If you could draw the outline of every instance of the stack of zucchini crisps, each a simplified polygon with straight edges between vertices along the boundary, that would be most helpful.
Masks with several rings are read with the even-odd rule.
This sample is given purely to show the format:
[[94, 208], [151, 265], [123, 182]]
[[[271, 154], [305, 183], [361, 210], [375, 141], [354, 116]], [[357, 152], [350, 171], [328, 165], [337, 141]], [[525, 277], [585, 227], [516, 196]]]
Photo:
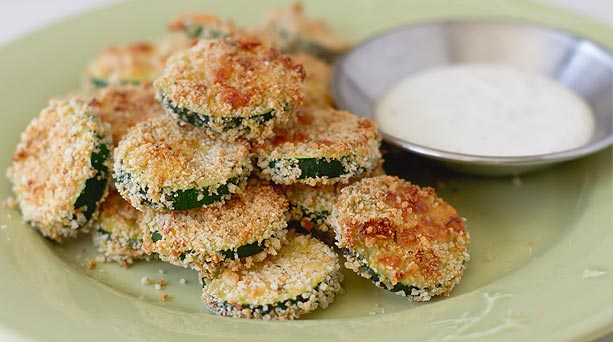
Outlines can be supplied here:
[[306, 18], [298, 5], [272, 13], [262, 25], [248, 30], [206, 14], [185, 14], [168, 27], [173, 33], [164, 41], [107, 48], [86, 71], [86, 94], [53, 100], [26, 129], [7, 172], [25, 220], [46, 237], [58, 242], [92, 230], [94, 242], [107, 259], [123, 263], [155, 258], [199, 272], [203, 287], [203, 300], [213, 313], [224, 316], [269, 319], [293, 319], [319, 307], [326, 308], [341, 289], [340, 263], [334, 244], [344, 254], [345, 266], [387, 290], [424, 302], [434, 295], [447, 295], [460, 279], [467, 259], [468, 235], [457, 212], [429, 189], [384, 174], [380, 149], [381, 137], [372, 121], [334, 108], [327, 89], [331, 61], [349, 46], [322, 22]]

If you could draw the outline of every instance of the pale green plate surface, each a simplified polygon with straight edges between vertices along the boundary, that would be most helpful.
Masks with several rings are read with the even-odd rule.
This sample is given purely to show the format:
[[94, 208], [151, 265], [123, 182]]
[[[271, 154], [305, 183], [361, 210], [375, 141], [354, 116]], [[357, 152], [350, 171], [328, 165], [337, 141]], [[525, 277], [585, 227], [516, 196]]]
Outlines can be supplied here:
[[[613, 276], [612, 159], [610, 149], [593, 156], [523, 177], [521, 182], [504, 179], [487, 179], [449, 174], [429, 163], [408, 160], [403, 175], [423, 185], [432, 185], [468, 219], [472, 258], [462, 282], [449, 298], [418, 304], [375, 288], [369, 282], [346, 272], [345, 291], [329, 309], [305, 316], [300, 322], [264, 322], [218, 318], [207, 313], [199, 299], [200, 289], [194, 272], [159, 263], [138, 263], [127, 271], [112, 263], [87, 270], [84, 264], [94, 253], [88, 239], [54, 247], [22, 223], [18, 211], [0, 208], [0, 337], [48, 340], [187, 340], [210, 341], [222, 340], [303, 341], [319, 340], [544, 341], [592, 338], [613, 328]], [[138, 1], [117, 5], [60, 23], [0, 49], [0, 102], [2, 106], [0, 132], [0, 169], [5, 170], [24, 126], [45, 106], [49, 97], [67, 93], [79, 86], [81, 73], [88, 60], [108, 44], [162, 37], [166, 22], [185, 9], [207, 10], [249, 25], [278, 1], [198, 1], [194, 2]], [[359, 1], [314, 1], [307, 4], [308, 13], [328, 19], [338, 30], [357, 41], [390, 26], [436, 18], [480, 17], [518, 18], [560, 27], [596, 40], [612, 50], [613, 29], [524, 1]], [[154, 280], [162, 275], [170, 284], [162, 292], [139, 282], [145, 274]], [[12, 193], [5, 177], [0, 180], [0, 198], [4, 199]], [[170, 300], [162, 304], [158, 300], [162, 293], [169, 293]], [[392, 169], [399, 164], [392, 153]], [[179, 278], [187, 278], [187, 285], [180, 285]], [[79, 254], [87, 246], [86, 257]]]

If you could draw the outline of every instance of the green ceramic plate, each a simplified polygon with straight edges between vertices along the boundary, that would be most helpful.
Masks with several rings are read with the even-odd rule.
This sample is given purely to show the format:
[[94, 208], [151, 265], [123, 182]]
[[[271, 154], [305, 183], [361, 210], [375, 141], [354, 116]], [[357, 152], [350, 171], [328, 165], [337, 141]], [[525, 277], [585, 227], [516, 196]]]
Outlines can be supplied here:
[[[610, 150], [519, 179], [489, 179], [452, 174], [426, 161], [408, 158], [393, 151], [388, 156], [390, 170], [406, 170], [402, 175], [422, 185], [432, 185], [467, 218], [472, 239], [471, 260], [463, 280], [450, 297], [426, 303], [412, 303], [371, 286], [369, 282], [346, 272], [345, 291], [329, 309], [304, 316], [304, 320], [289, 322], [265, 322], [219, 318], [208, 314], [199, 298], [200, 290], [196, 273], [161, 263], [138, 263], [127, 271], [115, 264], [99, 265], [89, 271], [84, 265], [94, 254], [88, 238], [61, 246], [50, 244], [21, 222], [18, 210], [0, 208], [0, 339], [85, 340], [183, 340], [206, 341], [229, 340], [296, 341], [329, 340], [532, 341], [582, 339], [598, 336], [613, 328], [612, 154]], [[82, 72], [87, 62], [108, 44], [162, 37], [166, 22], [180, 12], [189, 9], [210, 11], [246, 24], [252, 24], [279, 1], [207, 1], [179, 2], [142, 0], [119, 4], [59, 23], [0, 49], [0, 119], [0, 169], [6, 169], [21, 132], [52, 96], [61, 95], [79, 87]], [[306, 8], [312, 15], [324, 17], [346, 35], [357, 41], [386, 28], [409, 22], [458, 17], [516, 18], [560, 27], [595, 40], [612, 50], [613, 29], [525, 1], [373, 1], [321, 1], [309, 1]], [[169, 283], [161, 292], [139, 282], [144, 275], [155, 280], [162, 275]], [[5, 178], [0, 181], [0, 199], [12, 194]], [[170, 295], [168, 302], [158, 302], [162, 292]], [[180, 284], [180, 278], [188, 279], [185, 285]]]

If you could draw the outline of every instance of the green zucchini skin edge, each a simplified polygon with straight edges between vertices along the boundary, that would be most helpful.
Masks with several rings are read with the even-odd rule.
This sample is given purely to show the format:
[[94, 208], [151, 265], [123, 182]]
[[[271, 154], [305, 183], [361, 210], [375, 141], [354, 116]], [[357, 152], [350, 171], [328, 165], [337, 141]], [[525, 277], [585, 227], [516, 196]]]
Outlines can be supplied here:
[[[298, 53], [303, 52], [316, 57], [328, 63], [333, 63], [337, 58], [343, 54], [343, 52], [335, 49], [324, 46], [314, 41], [299, 37], [294, 37], [287, 46], [282, 49], [282, 53]], [[291, 39], [292, 34], [284, 30], [279, 30], [278, 33], [283, 39]]]
[[[336, 159], [316, 158], [296, 158], [298, 167], [302, 171], [298, 179], [317, 178], [336, 178], [348, 174], [341, 161]], [[271, 160], [268, 166], [273, 169], [277, 167], [277, 163], [282, 160]]]
[[180, 120], [197, 127], [206, 127], [212, 130], [213, 129], [208, 123], [214, 120], [221, 120], [223, 123], [223, 128], [221, 131], [213, 130], [217, 133], [223, 133], [228, 130], [238, 128], [242, 125], [244, 120], [252, 120], [262, 124], [274, 118], [274, 112], [270, 110], [266, 112], [246, 117], [233, 117], [215, 116], [197, 113], [188, 109], [180, 107], [173, 103], [166, 95], [162, 94], [161, 96], [162, 100], [161, 102], [165, 109], [177, 115]]
[[[258, 242], [258, 241], [241, 246], [234, 250], [228, 249], [217, 252], [224, 257], [224, 260], [235, 260], [238, 255], [238, 258], [243, 258], [251, 256], [259, 253], [265, 250], [266, 247], [265, 242], [267, 240], [262, 240], [264, 241]], [[162, 236], [159, 232], [155, 231], [151, 233], [152, 241], [156, 242], [164, 238]], [[187, 251], [189, 252], [180, 253], [179, 258], [182, 262], [185, 258], [187, 253], [191, 253], [191, 251]]]
[[[112, 84], [108, 81], [100, 78], [95, 77], [91, 77], [90, 79], [90, 83], [96, 88], [104, 88], [109, 86]], [[119, 82], [119, 85], [138, 85], [142, 82], [141, 81], [133, 80], [125, 80]]]
[[[191, 25], [189, 26], [185, 26], [184, 30], [183, 30], [187, 37], [191, 39], [205, 38], [206, 39], [219, 39], [228, 37], [232, 36], [230, 34], [202, 25]], [[206, 32], [209, 34], [203, 35], [204, 31], [205, 33], [205, 28], [207, 28]]]
[[90, 160], [92, 166], [96, 171], [94, 176], [86, 180], [84, 188], [75, 202], [73, 207], [77, 210], [84, 207], [86, 208], [83, 212], [83, 214], [88, 222], [89, 221], [98, 207], [100, 200], [103, 196], [109, 181], [109, 170], [105, 163], [110, 155], [110, 151], [107, 145], [101, 142], [97, 147], [97, 152], [92, 153]]
[[[246, 180], [246, 177], [234, 177], [227, 180], [226, 184], [219, 185], [214, 194], [210, 189], [210, 187], [205, 187], [201, 189], [195, 189], [179, 190], [171, 193], [169, 197], [172, 204], [172, 208], [162, 204], [154, 204], [146, 198], [148, 187], [140, 187], [139, 193], [143, 196], [140, 203], [155, 208], [160, 208], [168, 210], [187, 210], [206, 206], [223, 200], [231, 196], [229, 189], [229, 184], [239, 185]], [[119, 173], [116, 182], [121, 183], [130, 183], [132, 176], [128, 173]]]
[[238, 255], [238, 258], [242, 258], [254, 255], [259, 253], [263, 251], [266, 247], [264, 241], [260, 242], [255, 242], [238, 247], [236, 250], [229, 250], [231, 249], [219, 251], [219, 254], [223, 255], [225, 259], [234, 260]]

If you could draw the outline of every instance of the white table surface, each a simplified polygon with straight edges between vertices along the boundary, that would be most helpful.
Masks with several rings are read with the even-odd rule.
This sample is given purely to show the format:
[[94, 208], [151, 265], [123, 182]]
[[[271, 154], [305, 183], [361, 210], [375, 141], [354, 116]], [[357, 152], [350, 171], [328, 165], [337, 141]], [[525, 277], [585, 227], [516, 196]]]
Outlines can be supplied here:
[[[121, 1], [122, 0], [0, 0], [0, 46], [29, 33], [66, 17], [77, 15], [80, 13], [113, 3]], [[542, 2], [552, 4], [573, 12], [613, 26], [613, 0], [538, 0]], [[600, 342], [613, 342], [613, 333], [596, 340]], [[14, 336], [3, 335], [0, 331], [0, 340], [17, 340]]]

